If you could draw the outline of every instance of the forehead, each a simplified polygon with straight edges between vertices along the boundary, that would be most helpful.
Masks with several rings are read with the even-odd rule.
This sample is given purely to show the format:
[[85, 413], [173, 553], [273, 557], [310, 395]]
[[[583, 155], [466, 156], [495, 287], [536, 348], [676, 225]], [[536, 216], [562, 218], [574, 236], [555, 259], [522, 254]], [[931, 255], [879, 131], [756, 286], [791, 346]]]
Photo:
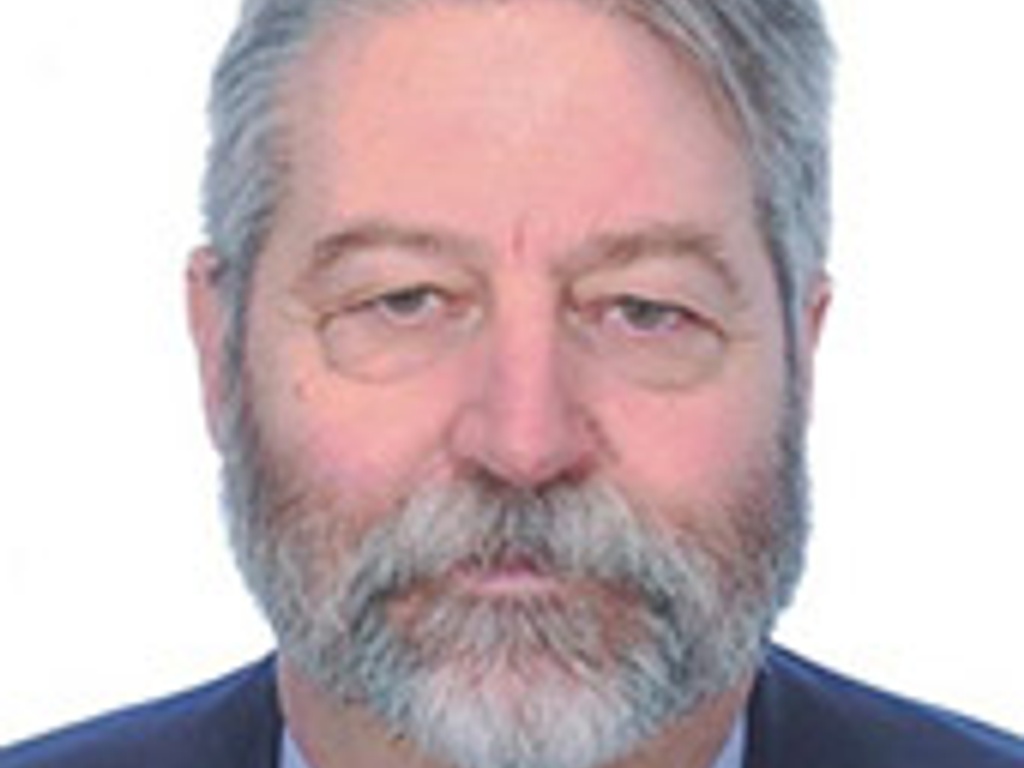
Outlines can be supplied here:
[[669, 68], [682, 87], [709, 90], [703, 77], [696, 74], [686, 51], [629, 14], [613, 10], [611, 4], [586, 6], [587, 0], [430, 0], [392, 5], [359, 16], [339, 7], [334, 16], [326, 16], [305, 55], [300, 58], [293, 86], [298, 96], [314, 94], [318, 101], [324, 96], [323, 87], [344, 82], [344, 101], [351, 104], [365, 95], [416, 96], [425, 87], [447, 90], [449, 98], [460, 94], [472, 96], [473, 106], [496, 110], [505, 120], [514, 120], [519, 107], [548, 110], [557, 105], [588, 106], [590, 82], [600, 81], [603, 88], [659, 82]]
[[533, 238], [555, 240], [562, 251], [586, 231], [629, 229], [631, 223], [688, 219], [682, 223], [723, 229], [736, 218], [753, 217], [748, 170], [732, 117], [699, 68], [634, 21], [589, 10], [569, 0], [519, 0], [514, 3], [429, 3], [356, 21], [346, 18], [328, 25], [290, 73], [285, 104], [291, 182], [284, 210], [297, 233], [328, 229], [344, 219], [377, 217], [466, 232], [485, 240]]

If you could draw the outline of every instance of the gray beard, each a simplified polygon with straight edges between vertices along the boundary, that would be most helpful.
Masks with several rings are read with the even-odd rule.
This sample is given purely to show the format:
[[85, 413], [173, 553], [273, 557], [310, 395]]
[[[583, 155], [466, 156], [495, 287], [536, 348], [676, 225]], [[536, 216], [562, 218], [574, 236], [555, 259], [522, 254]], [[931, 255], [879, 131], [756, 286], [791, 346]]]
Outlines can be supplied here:
[[[368, 706], [396, 735], [411, 739], [424, 753], [461, 768], [591, 768], [623, 756], [675, 717], [683, 717], [754, 670], [778, 613], [789, 602], [802, 569], [807, 527], [802, 411], [792, 403], [772, 449], [748, 474], [747, 481], [714, 509], [673, 510], [672, 518], [693, 522], [684, 528], [654, 528], [655, 515], [638, 514], [614, 488], [591, 481], [524, 492], [487, 476], [470, 477], [449, 487], [421, 489], [347, 552], [342, 545], [345, 509], [313, 508], [262, 446], [257, 420], [244, 402], [236, 413], [224, 467], [224, 489], [232, 545], [242, 573], [278, 637], [282, 651], [339, 703]], [[484, 573], [509, 563], [520, 563], [566, 587], [536, 596], [484, 596], [456, 588], [458, 574]]]

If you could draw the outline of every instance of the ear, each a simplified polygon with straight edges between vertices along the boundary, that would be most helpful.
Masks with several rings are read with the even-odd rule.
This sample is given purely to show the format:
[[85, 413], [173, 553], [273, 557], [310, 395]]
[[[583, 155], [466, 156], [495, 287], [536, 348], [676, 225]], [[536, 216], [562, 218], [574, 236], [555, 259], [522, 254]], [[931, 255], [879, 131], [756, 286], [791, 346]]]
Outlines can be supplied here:
[[216, 447], [221, 448], [221, 426], [227, 386], [224, 380], [224, 367], [225, 359], [224, 344], [227, 327], [226, 312], [217, 282], [224, 263], [210, 247], [202, 247], [193, 252], [189, 260], [186, 278], [188, 317], [192, 339], [197, 353], [204, 410], [208, 432]]
[[829, 309], [831, 305], [833, 292], [831, 279], [826, 272], [818, 272], [808, 289], [802, 311], [799, 339], [799, 355], [800, 383], [803, 389], [804, 401], [809, 413], [813, 408], [814, 378], [815, 361]]

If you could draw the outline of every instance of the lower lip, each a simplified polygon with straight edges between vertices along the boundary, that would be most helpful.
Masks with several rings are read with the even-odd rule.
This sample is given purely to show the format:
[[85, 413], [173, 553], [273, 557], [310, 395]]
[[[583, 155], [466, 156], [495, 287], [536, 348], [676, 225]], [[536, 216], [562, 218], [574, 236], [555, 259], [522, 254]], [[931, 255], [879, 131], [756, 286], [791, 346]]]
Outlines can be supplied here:
[[549, 594], [561, 588], [562, 584], [560, 580], [528, 567], [507, 567], [488, 570], [475, 570], [459, 573], [456, 578], [460, 588], [475, 595], [494, 597], [522, 597]]

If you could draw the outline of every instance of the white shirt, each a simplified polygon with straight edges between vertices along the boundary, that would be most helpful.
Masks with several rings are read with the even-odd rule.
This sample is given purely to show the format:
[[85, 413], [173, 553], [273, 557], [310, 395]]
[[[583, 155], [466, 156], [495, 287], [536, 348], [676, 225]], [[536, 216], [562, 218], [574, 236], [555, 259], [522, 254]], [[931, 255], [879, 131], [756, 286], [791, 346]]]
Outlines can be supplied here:
[[[711, 768], [742, 768], [744, 747], [746, 739], [746, 725], [745, 718], [740, 717], [735, 724], [725, 745]], [[279, 768], [310, 768], [291, 736], [285, 727], [281, 743]]]

